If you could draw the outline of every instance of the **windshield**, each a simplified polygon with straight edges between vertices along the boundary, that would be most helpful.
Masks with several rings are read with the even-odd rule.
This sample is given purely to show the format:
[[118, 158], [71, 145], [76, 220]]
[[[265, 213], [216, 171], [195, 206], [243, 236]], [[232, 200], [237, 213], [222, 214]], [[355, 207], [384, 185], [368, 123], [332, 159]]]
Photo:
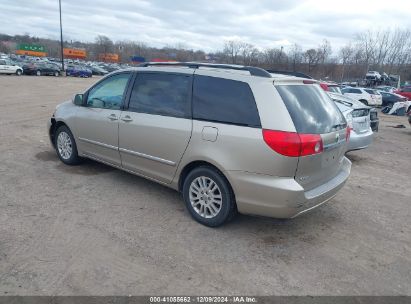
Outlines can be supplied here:
[[346, 122], [344, 117], [336, 105], [326, 93], [316, 85], [305, 85], [277, 85], [276, 88], [283, 100], [290, 114], [298, 133], [319, 134], [329, 133], [346, 127]]

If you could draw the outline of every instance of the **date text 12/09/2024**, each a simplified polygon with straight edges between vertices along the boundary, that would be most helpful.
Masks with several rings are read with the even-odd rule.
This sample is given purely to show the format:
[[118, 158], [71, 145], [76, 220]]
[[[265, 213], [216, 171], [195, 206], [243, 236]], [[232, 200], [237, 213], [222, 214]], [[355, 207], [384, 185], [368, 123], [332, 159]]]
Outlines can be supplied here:
[[150, 303], [256, 303], [258, 302], [255, 297], [241, 296], [196, 296], [160, 296], [156, 297], [150, 297]]

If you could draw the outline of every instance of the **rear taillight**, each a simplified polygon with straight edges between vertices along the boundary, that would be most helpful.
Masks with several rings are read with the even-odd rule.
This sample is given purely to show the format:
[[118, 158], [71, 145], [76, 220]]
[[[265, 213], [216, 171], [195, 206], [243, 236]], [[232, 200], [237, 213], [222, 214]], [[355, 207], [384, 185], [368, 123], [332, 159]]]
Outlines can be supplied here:
[[295, 157], [311, 155], [321, 153], [323, 150], [323, 144], [321, 136], [318, 134], [299, 134], [294, 132], [290, 132], [269, 130], [263, 130], [263, 136], [264, 140], [269, 147], [278, 153], [287, 156], [291, 157]]
[[324, 83], [320, 83], [320, 87], [325, 91], [329, 91], [329, 89], [328, 85]]
[[346, 141], [348, 142], [350, 138], [350, 134], [352, 129], [352, 127], [347, 126], [346, 131]]

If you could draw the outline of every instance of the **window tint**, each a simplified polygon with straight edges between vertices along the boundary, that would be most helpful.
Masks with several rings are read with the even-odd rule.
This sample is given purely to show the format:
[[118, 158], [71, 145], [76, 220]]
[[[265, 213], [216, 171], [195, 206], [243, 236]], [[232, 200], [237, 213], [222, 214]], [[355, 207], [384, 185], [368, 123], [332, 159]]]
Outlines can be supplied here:
[[407, 87], [403, 89], [403, 92], [411, 92], [411, 87]]
[[161, 73], [138, 73], [135, 83], [132, 90], [129, 106], [129, 111], [151, 114], [178, 117], [190, 117], [190, 104], [189, 95], [191, 80], [191, 76], [187, 75], [181, 75]]
[[6, 61], [4, 60], [0, 60], [0, 65], [6, 65]]
[[359, 94], [362, 94], [361, 90], [357, 89], [351, 89], [350, 88], [349, 93]]
[[129, 73], [122, 73], [110, 77], [101, 82], [91, 89], [89, 92], [87, 100], [87, 107], [99, 108], [112, 109], [120, 109], [123, 97], [124, 92], [127, 85], [128, 80], [131, 74]]
[[195, 75], [194, 79], [193, 94], [193, 119], [197, 119], [204, 120], [257, 127], [261, 126], [257, 108], [252, 92], [248, 84], [243, 82], [219, 78]]
[[289, 112], [298, 133], [320, 134], [327, 133], [346, 127], [346, 122], [342, 114], [339, 110], [336, 105], [326, 93], [316, 85], [280, 85], [275, 87], [281, 96]]

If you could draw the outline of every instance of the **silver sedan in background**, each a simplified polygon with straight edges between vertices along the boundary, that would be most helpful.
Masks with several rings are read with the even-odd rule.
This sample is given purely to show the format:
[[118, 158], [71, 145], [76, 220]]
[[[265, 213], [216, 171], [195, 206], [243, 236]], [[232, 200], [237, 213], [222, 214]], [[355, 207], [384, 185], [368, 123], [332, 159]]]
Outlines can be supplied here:
[[370, 112], [372, 108], [358, 101], [341, 94], [334, 93], [328, 92], [329, 95], [336, 103], [340, 110], [344, 115], [348, 123], [352, 128], [348, 145], [347, 151], [357, 150], [366, 148], [372, 143], [373, 139], [373, 132], [371, 128], [370, 121]]

